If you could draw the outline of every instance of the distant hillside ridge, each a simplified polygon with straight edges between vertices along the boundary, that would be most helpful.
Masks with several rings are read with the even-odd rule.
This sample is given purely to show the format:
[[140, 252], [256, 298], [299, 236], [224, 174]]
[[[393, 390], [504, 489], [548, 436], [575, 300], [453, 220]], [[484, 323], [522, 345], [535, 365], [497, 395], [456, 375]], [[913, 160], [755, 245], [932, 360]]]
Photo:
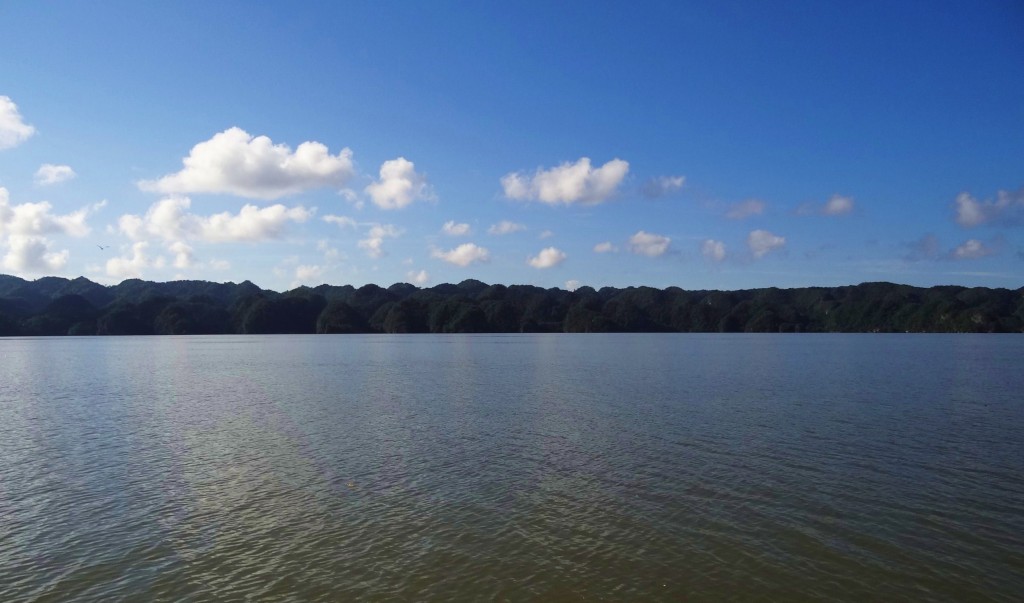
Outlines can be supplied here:
[[727, 291], [640, 287], [565, 290], [524, 285], [489, 285], [474, 279], [422, 288], [403, 282], [385, 288], [374, 285], [301, 287], [281, 293], [263, 289], [250, 282], [171, 281], [162, 283], [132, 279], [108, 287], [83, 278], [46, 277], [33, 281], [0, 274], [0, 336], [345, 333], [708, 332], [1024, 332], [1024, 289], [972, 288], [957, 286], [916, 287], [880, 281], [837, 287], [771, 288]]

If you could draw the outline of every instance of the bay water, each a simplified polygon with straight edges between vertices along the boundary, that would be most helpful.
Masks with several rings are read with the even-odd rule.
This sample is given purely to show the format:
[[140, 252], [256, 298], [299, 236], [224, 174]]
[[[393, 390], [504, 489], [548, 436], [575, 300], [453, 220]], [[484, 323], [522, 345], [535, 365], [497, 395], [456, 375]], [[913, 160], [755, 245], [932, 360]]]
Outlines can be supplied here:
[[20, 601], [673, 600], [850, 600], [1018, 601], [1024, 594], [1024, 337], [1017, 335], [745, 334], [597, 334], [593, 335], [401, 335], [46, 338], [0, 339], [0, 601]]

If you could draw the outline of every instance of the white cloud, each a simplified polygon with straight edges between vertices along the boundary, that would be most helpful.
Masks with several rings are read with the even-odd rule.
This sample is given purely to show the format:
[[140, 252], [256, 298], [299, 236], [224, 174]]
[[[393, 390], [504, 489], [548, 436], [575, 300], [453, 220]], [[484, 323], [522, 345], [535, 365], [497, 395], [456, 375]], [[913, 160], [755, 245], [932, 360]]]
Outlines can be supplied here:
[[953, 250], [953, 257], [957, 259], [978, 259], [993, 254], [995, 250], [985, 245], [980, 241], [976, 239], [970, 239]]
[[554, 232], [550, 230], [545, 230], [540, 233], [539, 232], [538, 239], [542, 240], [550, 238], [554, 236]]
[[522, 231], [526, 229], [525, 225], [506, 220], [504, 220], [489, 227], [488, 233], [492, 235], [504, 235]]
[[582, 285], [581, 281], [574, 279], [570, 279], [564, 284], [564, 288], [568, 291], [574, 291], [581, 287]]
[[536, 256], [528, 258], [528, 264], [533, 267], [539, 269], [550, 268], [561, 264], [568, 256], [562, 251], [554, 247], [549, 247], [544, 249]]
[[69, 257], [69, 253], [66, 249], [58, 252], [51, 251], [49, 241], [41, 237], [21, 235], [10, 235], [6, 242], [7, 252], [4, 256], [2, 262], [4, 269], [18, 273], [48, 273], [59, 270], [65, 266]]
[[227, 270], [231, 268], [231, 264], [229, 261], [220, 259], [214, 259], [210, 260], [208, 264], [211, 269], [221, 271]]
[[316, 247], [317, 251], [323, 252], [325, 261], [332, 263], [337, 261], [343, 257], [337, 248], [331, 246], [328, 240], [318, 240]]
[[407, 273], [407, 277], [412, 284], [416, 285], [421, 287], [429, 282], [430, 278], [428, 272], [425, 270], [420, 270], [418, 271], [411, 271]]
[[750, 216], [763, 214], [765, 207], [765, 203], [757, 199], [751, 199], [732, 205], [727, 213], [725, 214], [726, 218], [737, 220], [743, 219]]
[[710, 239], [706, 239], [701, 245], [701, 253], [703, 257], [715, 262], [720, 262], [724, 260], [726, 256], [726, 251], [725, 244], [721, 241]]
[[59, 234], [78, 237], [88, 235], [91, 229], [85, 221], [90, 214], [106, 205], [105, 200], [67, 214], [54, 214], [50, 203], [45, 202], [11, 205], [8, 190], [0, 186], [0, 249], [6, 250], [0, 264], [6, 270], [17, 273], [51, 273], [65, 267], [69, 257], [68, 250], [52, 251], [50, 242], [44, 235]]
[[335, 224], [342, 228], [354, 228], [357, 226], [357, 222], [353, 219], [347, 216], [331, 215], [326, 215], [321, 219], [326, 222]]
[[844, 196], [838, 194], [834, 194], [823, 204], [819, 204], [811, 202], [805, 203], [798, 207], [796, 211], [797, 215], [813, 215], [838, 216], [851, 213], [855, 207], [855, 203], [852, 197]]
[[357, 243], [358, 247], [366, 251], [367, 255], [372, 258], [379, 258], [386, 254], [383, 248], [383, 243], [385, 238], [396, 238], [401, 235], [403, 231], [394, 225], [388, 224], [373, 224], [368, 231], [366, 237]]
[[646, 232], [641, 230], [629, 238], [630, 249], [634, 254], [645, 255], [649, 257], [657, 257], [663, 255], [668, 249], [672, 240], [665, 236]]
[[610, 242], [603, 242], [594, 246], [593, 251], [596, 253], [608, 253], [617, 251], [617, 248]]
[[657, 198], [669, 195], [680, 190], [683, 186], [685, 182], [685, 177], [681, 176], [662, 176], [648, 180], [641, 189], [642, 194], [649, 198]]
[[34, 135], [36, 131], [33, 126], [25, 124], [16, 104], [7, 96], [0, 96], [0, 150], [12, 148], [18, 145]]
[[311, 218], [316, 210], [297, 206], [291, 208], [278, 204], [263, 208], [247, 204], [236, 214], [226, 212], [205, 216], [189, 213], [191, 201], [188, 197], [169, 197], [153, 204], [143, 216], [127, 214], [120, 217], [118, 221], [119, 231], [136, 241], [152, 236], [171, 242], [189, 239], [196, 239], [208, 242], [255, 242], [280, 238], [290, 222], [302, 223]]
[[297, 206], [291, 208], [278, 204], [263, 208], [247, 204], [243, 206], [238, 214], [224, 212], [201, 219], [201, 239], [211, 242], [222, 242], [245, 241], [253, 242], [276, 238], [280, 238], [289, 222], [304, 222], [311, 218], [315, 210]]
[[760, 258], [773, 251], [784, 247], [786, 240], [784, 237], [777, 236], [766, 230], [755, 230], [749, 233], [747, 241], [748, 246], [755, 258]]
[[107, 261], [105, 267], [107, 275], [116, 278], [124, 279], [131, 278], [140, 278], [144, 269], [148, 267], [153, 263], [145, 253], [149, 243], [140, 241], [133, 244], [130, 256], [112, 258]]
[[414, 163], [402, 157], [386, 161], [382, 164], [379, 173], [379, 180], [367, 186], [365, 190], [375, 205], [383, 209], [400, 209], [417, 200], [428, 200], [433, 198], [424, 176], [415, 171]]
[[444, 251], [435, 249], [431, 252], [432, 257], [460, 266], [464, 267], [477, 262], [485, 262], [489, 261], [490, 257], [489, 251], [485, 248], [477, 246], [473, 243], [464, 243], [449, 251]]
[[[298, 265], [295, 270], [295, 279], [298, 284], [309, 284], [320, 279], [324, 269], [318, 265]], [[315, 283], [320, 285], [320, 282]]]
[[999, 190], [996, 199], [980, 201], [965, 191], [958, 195], [955, 201], [957, 215], [956, 220], [959, 225], [966, 227], [972, 227], [991, 222], [999, 224], [1013, 224], [1019, 222], [1024, 216], [1024, 187], [1016, 191]]
[[35, 203], [31, 202], [10, 206], [8, 190], [0, 186], [0, 237], [17, 235], [26, 236], [36, 236], [50, 234], [64, 234], [76, 237], [83, 237], [92, 231], [85, 221], [90, 214], [106, 205], [105, 200], [64, 215], [52, 213], [52, 204], [46, 201]]
[[448, 221], [443, 224], [442, 231], [443, 233], [449, 236], [464, 236], [470, 234], [471, 230], [469, 223], [457, 223], [453, 221]]
[[184, 269], [192, 267], [194, 263], [194, 253], [192, 247], [181, 241], [176, 241], [167, 247], [174, 255], [173, 267], [180, 269]]
[[42, 164], [35, 174], [34, 179], [37, 185], [51, 185], [69, 180], [75, 178], [77, 175], [71, 167], [66, 165]]
[[193, 147], [187, 157], [183, 159], [183, 170], [156, 180], [141, 181], [137, 184], [143, 190], [165, 193], [220, 193], [267, 200], [271, 200], [322, 187], [342, 187], [354, 174], [351, 149], [345, 148], [336, 155], [331, 155], [327, 147], [319, 142], [303, 142], [293, 151], [285, 144], [275, 144], [266, 136], [253, 136], [238, 127], [232, 127]]
[[822, 209], [822, 214], [827, 215], [834, 216], [847, 214], [852, 212], [854, 208], [854, 200], [850, 197], [835, 194], [827, 201]]
[[547, 170], [539, 168], [531, 175], [521, 172], [510, 173], [501, 178], [501, 182], [505, 196], [511, 199], [528, 201], [534, 200], [553, 205], [560, 204], [570, 205], [575, 203], [592, 204], [600, 203], [612, 196], [629, 171], [629, 163], [619, 159], [613, 159], [597, 169], [592, 168], [589, 158], [584, 157], [573, 163], [565, 163]]

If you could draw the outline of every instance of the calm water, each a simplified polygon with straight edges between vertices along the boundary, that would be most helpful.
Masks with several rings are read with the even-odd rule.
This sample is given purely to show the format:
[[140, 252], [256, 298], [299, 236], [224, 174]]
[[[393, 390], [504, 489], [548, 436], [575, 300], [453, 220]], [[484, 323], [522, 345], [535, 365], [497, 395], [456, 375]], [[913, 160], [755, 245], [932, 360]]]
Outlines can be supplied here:
[[461, 600], [1019, 600], [1024, 594], [1024, 336], [958, 335], [603, 335], [429, 336], [116, 337], [0, 340], [0, 601]]

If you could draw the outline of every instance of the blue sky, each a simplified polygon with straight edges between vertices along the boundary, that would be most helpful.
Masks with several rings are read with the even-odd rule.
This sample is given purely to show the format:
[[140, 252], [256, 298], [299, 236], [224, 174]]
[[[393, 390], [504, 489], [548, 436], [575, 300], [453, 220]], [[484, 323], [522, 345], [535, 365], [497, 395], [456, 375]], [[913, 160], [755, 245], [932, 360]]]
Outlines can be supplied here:
[[883, 280], [926, 286], [945, 283], [1020, 288], [1024, 275], [1024, 5], [1018, 2], [553, 3], [385, 2], [350, 3], [10, 2], [0, 5], [0, 270], [28, 278], [57, 275], [115, 283], [125, 278], [245, 281], [280, 290], [300, 284], [434, 284], [464, 280], [563, 287], [651, 285], [703, 289], [837, 285]]

